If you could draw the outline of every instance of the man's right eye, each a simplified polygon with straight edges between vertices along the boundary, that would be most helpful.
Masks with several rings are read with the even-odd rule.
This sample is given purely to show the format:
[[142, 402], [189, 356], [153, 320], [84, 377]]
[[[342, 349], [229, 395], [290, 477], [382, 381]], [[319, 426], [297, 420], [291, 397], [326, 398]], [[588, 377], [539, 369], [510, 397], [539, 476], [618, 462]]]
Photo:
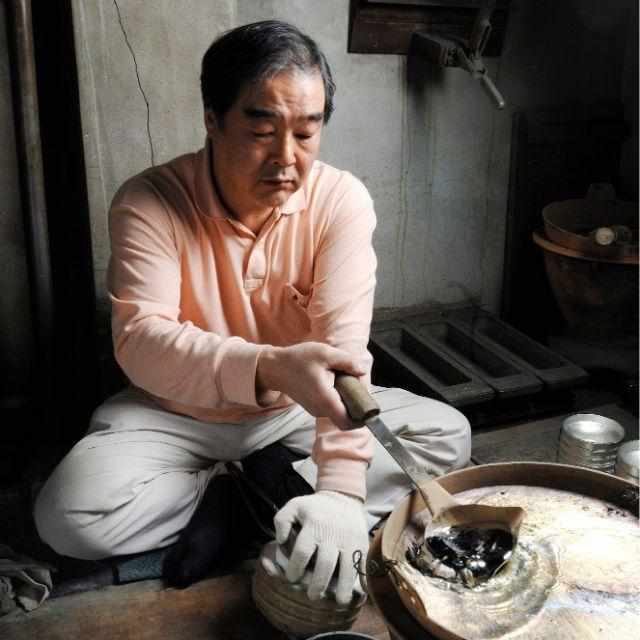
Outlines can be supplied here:
[[266, 138], [273, 135], [275, 133], [271, 131], [269, 132], [258, 132], [254, 131], [253, 133], [254, 137], [259, 138]]

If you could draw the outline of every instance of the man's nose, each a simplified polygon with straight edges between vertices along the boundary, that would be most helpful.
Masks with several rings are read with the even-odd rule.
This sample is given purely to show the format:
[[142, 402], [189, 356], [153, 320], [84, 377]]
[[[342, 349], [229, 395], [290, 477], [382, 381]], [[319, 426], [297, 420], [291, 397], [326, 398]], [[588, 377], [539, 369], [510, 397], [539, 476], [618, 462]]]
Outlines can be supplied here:
[[295, 147], [295, 141], [293, 135], [286, 133], [277, 136], [274, 142], [273, 159], [274, 164], [282, 166], [289, 166], [295, 163], [295, 155], [294, 151]]

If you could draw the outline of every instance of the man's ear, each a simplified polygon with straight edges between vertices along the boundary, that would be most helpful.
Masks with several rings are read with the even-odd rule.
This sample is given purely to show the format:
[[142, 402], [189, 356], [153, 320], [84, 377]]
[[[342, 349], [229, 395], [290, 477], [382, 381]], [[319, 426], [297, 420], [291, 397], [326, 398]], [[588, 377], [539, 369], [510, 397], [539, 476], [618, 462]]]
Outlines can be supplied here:
[[206, 109], [204, 112], [204, 122], [207, 134], [211, 139], [215, 139], [215, 138], [220, 131], [221, 127], [218, 119], [214, 113], [211, 109]]

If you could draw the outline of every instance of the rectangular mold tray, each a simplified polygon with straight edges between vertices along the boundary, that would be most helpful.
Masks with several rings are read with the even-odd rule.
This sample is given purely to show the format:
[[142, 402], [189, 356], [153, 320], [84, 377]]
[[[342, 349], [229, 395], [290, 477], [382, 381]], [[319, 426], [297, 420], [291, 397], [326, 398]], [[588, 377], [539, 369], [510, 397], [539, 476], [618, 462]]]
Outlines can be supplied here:
[[494, 391], [474, 373], [451, 360], [448, 356], [437, 344], [425, 339], [409, 328], [397, 325], [373, 328], [369, 346], [377, 368], [382, 368], [386, 374], [416, 393], [438, 398], [456, 407], [487, 401], [494, 397]]
[[457, 362], [493, 388], [500, 399], [535, 393], [541, 390], [543, 385], [540, 379], [501, 352], [497, 351], [491, 342], [483, 339], [480, 335], [473, 335], [463, 326], [458, 326], [448, 321], [417, 323], [414, 326], [418, 334], [430, 342], [434, 342], [449, 355], [450, 359]]
[[561, 355], [551, 350], [507, 324], [485, 312], [477, 313], [471, 313], [467, 312], [458, 314], [453, 324], [470, 334], [480, 336], [486, 344], [491, 344], [495, 351], [509, 358], [536, 376], [552, 389], [560, 389], [574, 386], [586, 380], [588, 375], [585, 370], [571, 362]]

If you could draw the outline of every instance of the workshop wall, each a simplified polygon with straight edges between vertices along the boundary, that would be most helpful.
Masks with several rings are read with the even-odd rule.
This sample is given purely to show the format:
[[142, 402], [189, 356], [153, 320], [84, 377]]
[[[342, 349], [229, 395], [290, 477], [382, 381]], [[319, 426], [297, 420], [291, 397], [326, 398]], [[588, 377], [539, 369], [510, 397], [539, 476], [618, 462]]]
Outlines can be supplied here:
[[142, 2], [138, 0], [118, 0], [119, 17], [115, 1], [92, 3], [73, 1], [93, 233], [96, 280], [99, 297], [104, 300], [104, 274], [108, 257], [106, 214], [112, 194], [124, 179], [151, 164], [151, 143], [156, 164], [201, 146], [204, 140], [197, 71], [202, 54], [215, 36], [234, 26], [259, 19], [279, 18], [291, 21], [312, 35], [327, 53], [337, 81], [336, 112], [325, 133], [321, 158], [362, 178], [374, 198], [379, 219], [375, 240], [379, 261], [376, 308], [453, 303], [472, 298], [495, 310], [499, 301], [504, 238], [512, 113], [518, 109], [582, 99], [621, 98], [623, 70], [628, 41], [634, 37], [628, 18], [634, 0], [616, 0], [605, 5], [594, 0], [552, 1], [513, 0], [502, 57], [487, 60], [489, 70], [507, 101], [508, 108], [499, 113], [469, 75], [457, 68], [438, 72], [426, 67], [407, 70], [406, 56], [347, 54], [348, 0], [227, 0], [213, 3], [203, 0]]
[[[490, 73], [507, 101], [507, 108], [499, 113], [469, 76], [459, 69], [438, 70], [407, 62], [406, 56], [347, 54], [348, 0], [193, 0], [145, 2], [141, 0], [72, 0], [96, 283], [102, 330], [107, 331], [104, 281], [109, 252], [106, 219], [109, 203], [118, 186], [128, 177], [150, 165], [199, 148], [205, 139], [198, 83], [201, 56], [215, 37], [240, 23], [278, 17], [295, 23], [315, 37], [328, 55], [338, 84], [335, 114], [325, 133], [321, 158], [362, 178], [375, 199], [378, 219], [375, 243], [379, 259], [377, 309], [453, 303], [473, 298], [494, 311], [499, 306], [507, 206], [512, 114], [516, 111], [579, 101], [623, 100], [632, 133], [622, 147], [621, 182], [627, 196], [638, 198], [638, 6], [636, 0], [512, 0], [502, 56], [487, 60]], [[4, 296], [0, 309], [0, 406], [20, 405], [29, 387], [33, 348], [25, 242], [20, 204], [5, 25], [5, 5], [0, 3], [0, 178], [0, 286]]]
[[109, 254], [107, 215], [110, 202], [118, 187], [129, 177], [153, 164], [158, 164], [201, 147], [205, 139], [199, 84], [199, 65], [204, 52], [214, 38], [235, 25], [235, 0], [186, 0], [176, 3], [171, 0], [158, 0], [151, 3], [138, 0], [111, 0], [87, 3], [82, 0], [72, 0], [89, 199], [92, 225], [94, 265], [98, 303], [105, 306], [105, 275]]
[[513, 0], [502, 57], [487, 60], [489, 70], [508, 103], [507, 110], [497, 111], [469, 75], [455, 68], [440, 73], [426, 67], [407, 70], [406, 56], [347, 54], [348, 0], [229, 0], [213, 3], [202, 0], [146, 2], [118, 0], [119, 17], [115, 1], [90, 3], [74, 0], [74, 10], [98, 295], [104, 300], [104, 273], [109, 255], [105, 216], [112, 194], [124, 179], [149, 165], [152, 159], [157, 163], [201, 146], [204, 138], [197, 72], [201, 56], [213, 38], [233, 26], [260, 19], [279, 18], [291, 21], [312, 35], [327, 53], [337, 81], [336, 112], [325, 133], [321, 158], [351, 171], [365, 182], [375, 201], [379, 220], [375, 240], [379, 261], [376, 308], [453, 303], [473, 298], [491, 309], [497, 308], [500, 292], [510, 148], [511, 116], [514, 110], [581, 99], [620, 98], [627, 43], [633, 36], [627, 19], [634, 0], [617, 0], [604, 6], [595, 0], [551, 1]]

